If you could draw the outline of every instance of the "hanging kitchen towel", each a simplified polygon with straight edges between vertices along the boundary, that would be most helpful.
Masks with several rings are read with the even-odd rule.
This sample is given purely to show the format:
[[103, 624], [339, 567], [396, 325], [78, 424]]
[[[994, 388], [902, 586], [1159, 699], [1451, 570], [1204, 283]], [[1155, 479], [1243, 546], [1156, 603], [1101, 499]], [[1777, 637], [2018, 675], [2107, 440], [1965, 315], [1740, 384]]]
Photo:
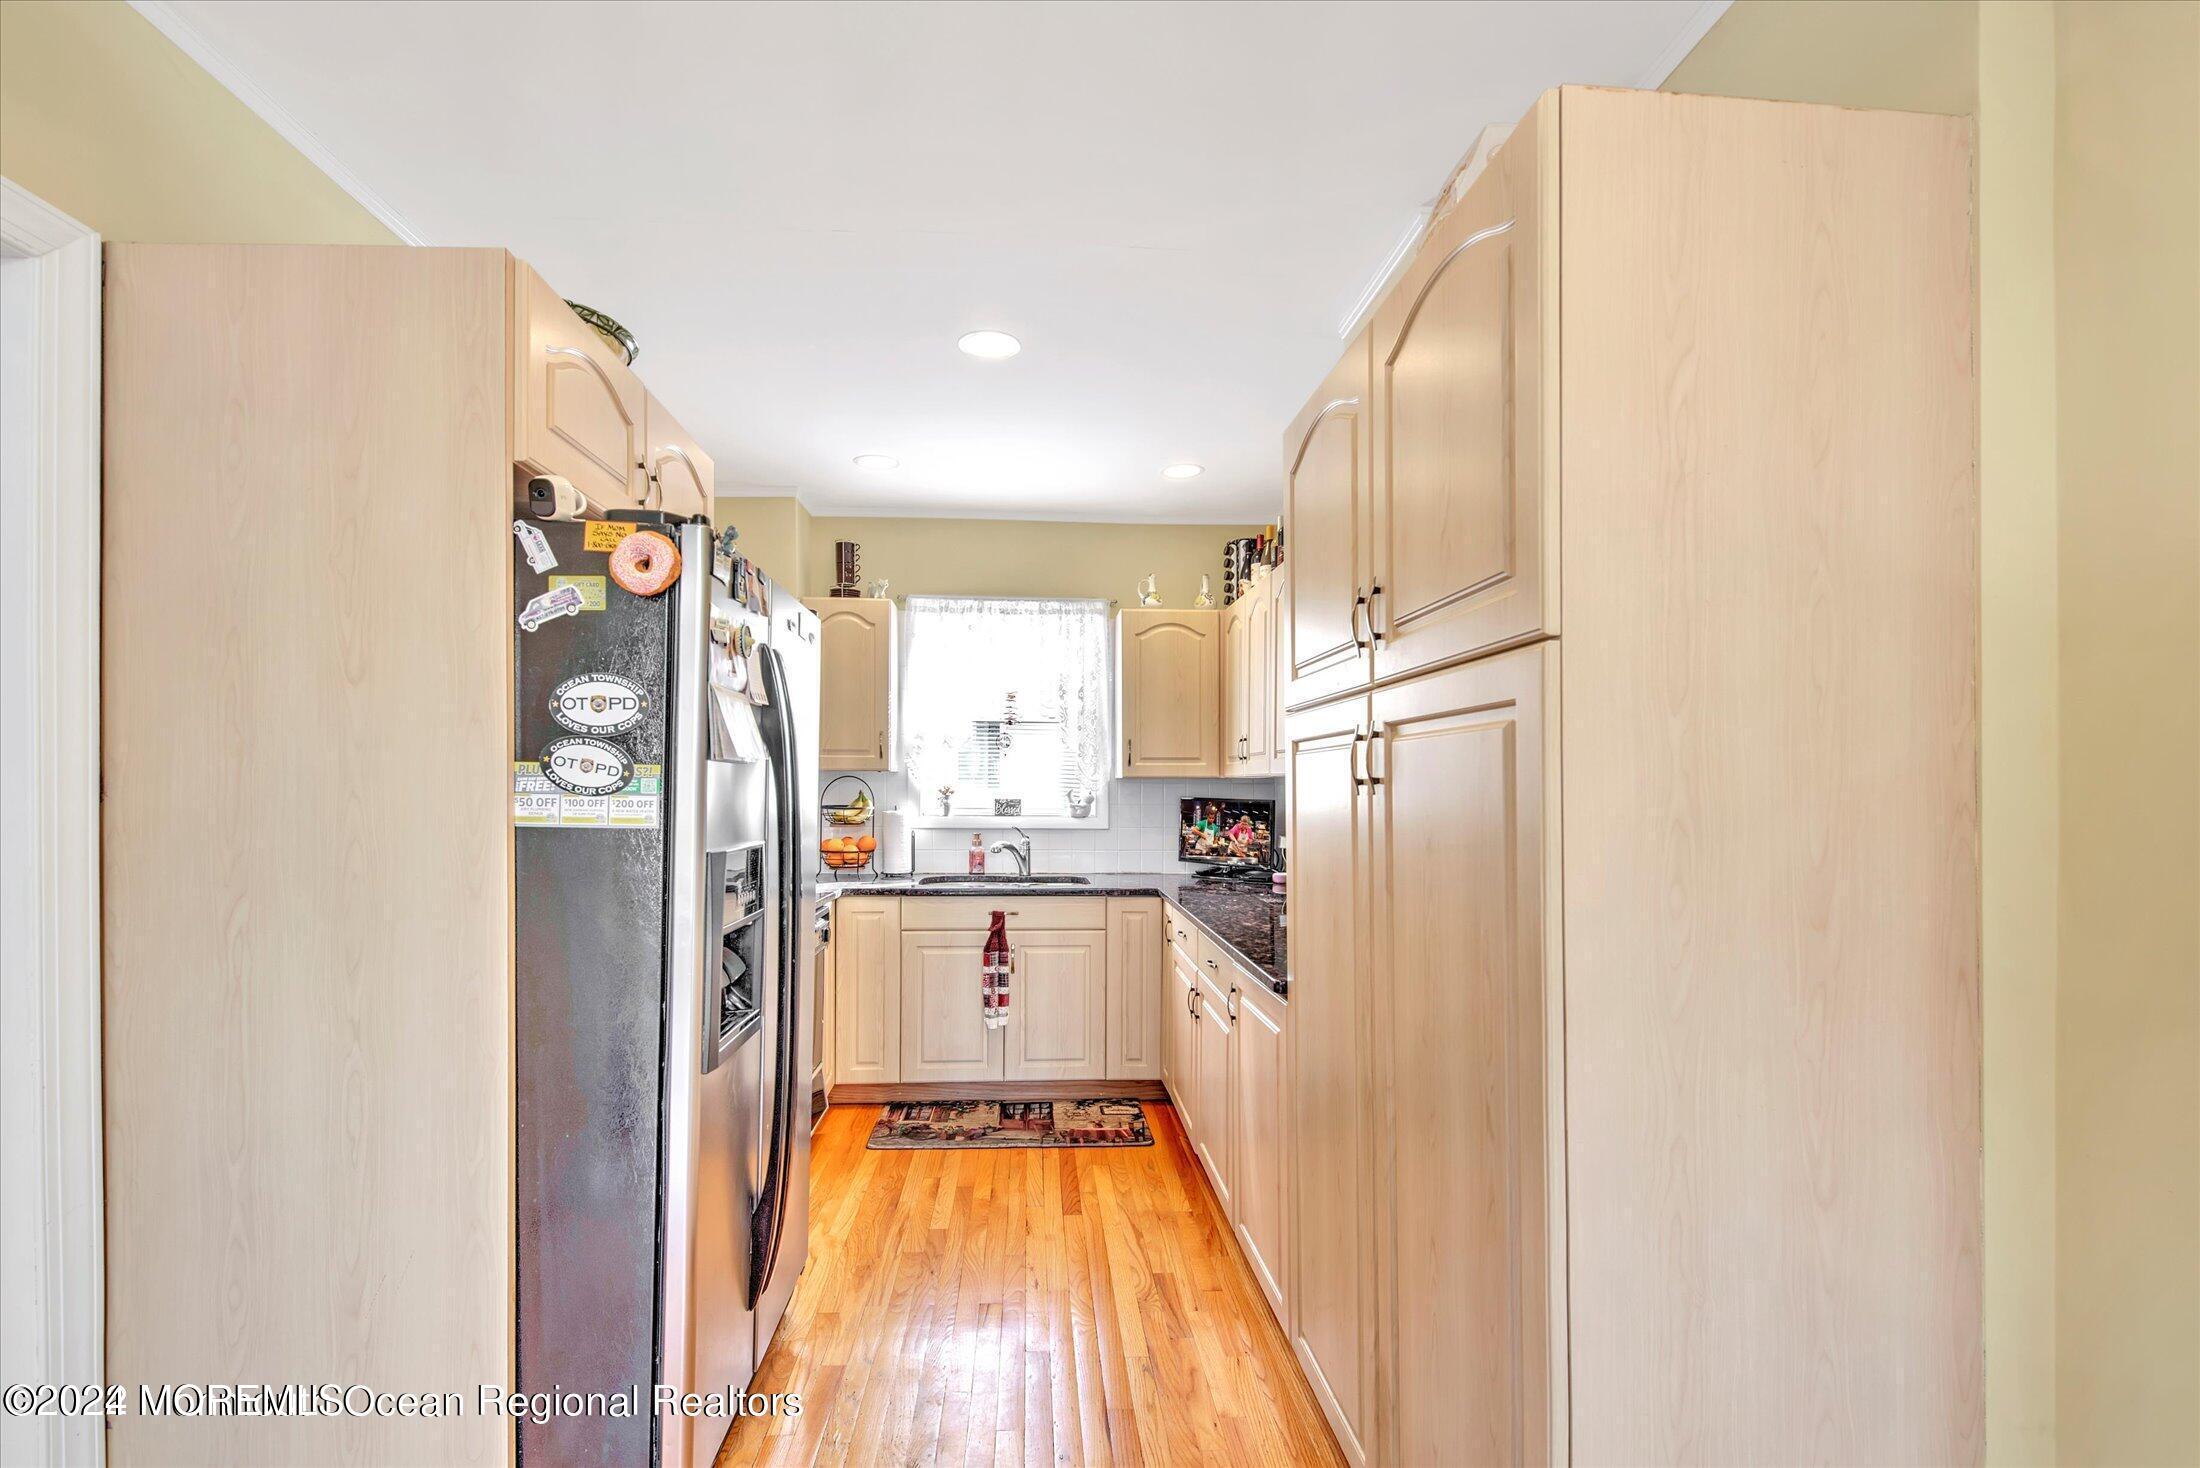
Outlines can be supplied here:
[[996, 910], [991, 913], [991, 920], [982, 955], [982, 1007], [984, 1024], [989, 1028], [1005, 1027], [1010, 1000], [1010, 952], [1005, 929], [1005, 912]]

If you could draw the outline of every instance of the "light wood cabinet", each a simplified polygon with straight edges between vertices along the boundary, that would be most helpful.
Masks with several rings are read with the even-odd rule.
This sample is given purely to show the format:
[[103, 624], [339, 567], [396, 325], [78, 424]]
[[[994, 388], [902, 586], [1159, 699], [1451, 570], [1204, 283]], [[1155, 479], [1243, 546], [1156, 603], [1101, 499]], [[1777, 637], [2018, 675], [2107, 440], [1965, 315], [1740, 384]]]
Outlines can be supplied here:
[[1278, 591], [1282, 584], [1280, 572], [1271, 571], [1258, 577], [1244, 593], [1222, 613], [1223, 636], [1221, 773], [1225, 775], [1262, 776], [1278, 773], [1279, 698], [1281, 686], [1278, 674]]
[[1376, 1155], [1382, 1240], [1378, 1377], [1389, 1385], [1381, 1454], [1386, 1462], [1539, 1462], [1549, 1457], [1549, 1241], [1545, 1219], [1544, 831], [1545, 687], [1557, 681], [1558, 644], [1548, 642], [1377, 689], [1362, 763], [1370, 799], [1368, 883], [1362, 913], [1375, 975], [1372, 1081], [1384, 1108]]
[[1349, 1460], [1367, 1462], [1374, 1388], [1375, 1302], [1374, 1127], [1367, 1062], [1372, 979], [1362, 921], [1370, 811], [1362, 771], [1367, 715], [1365, 698], [1352, 698], [1294, 713], [1287, 725], [1286, 749], [1292, 870], [1289, 890], [1293, 1013], [1289, 1037], [1289, 1122], [1295, 1158], [1290, 1184], [1288, 1293], [1292, 1347]]
[[1018, 932], [1011, 929], [1012, 999], [1006, 1029], [1004, 1075], [1008, 1080], [1079, 1079], [1105, 1076], [1107, 1069], [1107, 938], [1104, 930]]
[[1164, 986], [1163, 968], [1169, 948], [1162, 902], [1157, 899], [1107, 899], [1106, 983], [1107, 999], [1105, 1075], [1110, 1079], [1146, 1079], [1162, 1077]]
[[[1349, 1458], [1389, 1462], [1976, 1461], [1982, 1456], [1976, 638], [1977, 572], [1970, 135], [1961, 119], [1571, 87], [1543, 99], [1423, 245], [1338, 372], [1368, 376], [1369, 490], [1352, 512], [1346, 434], [1319, 435], [1354, 395], [1326, 384], [1285, 440], [1293, 582], [1285, 616], [1291, 845], [1290, 1200], [1283, 1243], [1292, 1345]], [[1248, 1103], [1239, 1100], [1235, 1201], [1250, 1216]]]
[[1220, 773], [1218, 732], [1222, 629], [1216, 610], [1179, 610], [1139, 607], [1117, 614], [1117, 681], [1118, 723], [1125, 739], [1120, 774], [1126, 777], [1175, 776], [1214, 776]]
[[1292, 708], [1367, 683], [1373, 671], [1366, 631], [1371, 489], [1369, 377], [1370, 332], [1363, 331], [1287, 430], [1284, 438], [1285, 510], [1293, 587], [1281, 636], [1288, 679], [1287, 702]]
[[669, 514], [685, 516], [710, 516], [714, 491], [714, 462], [654, 395], [645, 393], [647, 451], [645, 457], [648, 486], [653, 503]]
[[1252, 978], [1241, 976], [1234, 981], [1235, 1021], [1230, 1065], [1234, 1228], [1242, 1252], [1279, 1320], [1288, 1320], [1284, 1239], [1288, 1216], [1286, 1123], [1290, 1104], [1286, 1058], [1286, 1006]]
[[1219, 762], [1222, 775], [1244, 774], [1246, 732], [1253, 717], [1250, 634], [1253, 593], [1248, 592], [1221, 612], [1222, 642], [1220, 702], [1221, 713]]
[[833, 914], [834, 1084], [893, 1084], [901, 1079], [901, 941], [898, 897], [843, 896], [836, 900]]
[[1199, 1049], [1199, 980], [1195, 959], [1172, 946], [1169, 956], [1169, 981], [1166, 991], [1164, 1043], [1168, 1057], [1170, 1090], [1189, 1146], [1201, 1125], [1198, 1055]]
[[1200, 1107], [1197, 1126], [1192, 1135], [1194, 1151], [1202, 1164], [1226, 1216], [1235, 1216], [1231, 1144], [1233, 1092], [1230, 1071], [1235, 1010], [1225, 989], [1202, 974], [1198, 984], [1195, 1070]]
[[583, 322], [541, 276], [522, 263], [513, 262], [512, 361], [515, 378], [515, 461], [536, 473], [562, 476], [602, 509], [656, 507], [646, 468], [646, 392], [618, 350]]
[[1246, 775], [1272, 774], [1276, 762], [1272, 737], [1275, 726], [1276, 680], [1275, 625], [1278, 574], [1272, 572], [1256, 582], [1246, 614], [1245, 657], [1246, 718], [1241, 734], [1241, 761]]
[[1003, 1042], [984, 1024], [982, 997], [982, 959], [986, 933], [974, 931], [946, 932], [904, 932], [900, 938], [901, 1010], [900, 1080], [904, 1083], [965, 1080], [1000, 1080], [1003, 1076]]
[[1374, 677], [1387, 678], [1557, 628], [1544, 594], [1556, 581], [1544, 573], [1546, 521], [1555, 521], [1555, 477], [1545, 478], [1540, 427], [1546, 393], [1541, 366], [1556, 359], [1545, 334], [1556, 330], [1556, 311], [1544, 309], [1542, 244], [1556, 241], [1539, 210], [1544, 172], [1557, 170], [1557, 94], [1550, 94], [1527, 115], [1454, 209], [1435, 225], [1374, 316], [1371, 373], [1373, 482], [1366, 591]]
[[818, 614], [820, 626], [820, 770], [881, 772], [898, 767], [893, 735], [898, 659], [896, 606], [890, 599], [809, 597], [803, 602]]
[[1286, 567], [1279, 567], [1271, 579], [1273, 604], [1269, 620], [1271, 643], [1268, 658], [1269, 693], [1268, 708], [1268, 736], [1269, 774], [1284, 774], [1286, 709], [1290, 684], [1290, 673], [1286, 651], [1286, 630], [1290, 613], [1290, 573]]

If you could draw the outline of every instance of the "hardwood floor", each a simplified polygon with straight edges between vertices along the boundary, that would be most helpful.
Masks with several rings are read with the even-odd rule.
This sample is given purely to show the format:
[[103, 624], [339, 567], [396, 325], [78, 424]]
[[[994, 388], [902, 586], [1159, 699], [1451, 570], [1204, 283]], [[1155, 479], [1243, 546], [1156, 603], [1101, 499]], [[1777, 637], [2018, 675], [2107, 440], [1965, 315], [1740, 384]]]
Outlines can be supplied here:
[[1029, 1464], [1342, 1463], [1273, 1315], [1239, 1256], [1169, 1105], [1146, 1102], [1156, 1145], [1146, 1148], [869, 1151], [865, 1145], [879, 1108], [836, 1105], [814, 1135], [810, 1262], [752, 1390], [802, 1393], [802, 1415], [740, 1419], [717, 1464]]

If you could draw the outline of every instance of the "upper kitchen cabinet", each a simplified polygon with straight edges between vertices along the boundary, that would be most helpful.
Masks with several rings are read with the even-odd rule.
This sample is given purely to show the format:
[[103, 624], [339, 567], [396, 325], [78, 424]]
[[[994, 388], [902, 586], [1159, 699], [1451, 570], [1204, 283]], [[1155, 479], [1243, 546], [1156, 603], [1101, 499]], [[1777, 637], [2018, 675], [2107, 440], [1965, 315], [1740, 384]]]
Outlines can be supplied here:
[[513, 366], [516, 376], [515, 460], [533, 472], [564, 477], [600, 508], [656, 508], [647, 468], [647, 393], [618, 350], [582, 321], [537, 273], [521, 262], [513, 262]]
[[1366, 633], [1370, 488], [1368, 334], [1362, 333], [1293, 422], [1284, 437], [1285, 512], [1294, 586], [1280, 634], [1288, 683], [1285, 701], [1292, 708], [1368, 682], [1372, 670]]
[[654, 395], [646, 393], [646, 475], [652, 504], [670, 514], [686, 516], [709, 516], [712, 507], [714, 472], [712, 460]]
[[1173, 776], [1210, 777], [1227, 772], [1219, 759], [1218, 716], [1221, 690], [1220, 649], [1222, 630], [1219, 614], [1212, 610], [1175, 610], [1141, 607], [1120, 612], [1117, 630], [1117, 688], [1119, 723], [1125, 739], [1120, 774], [1127, 777]]
[[1272, 570], [1256, 579], [1222, 614], [1223, 637], [1222, 734], [1220, 773], [1231, 776], [1262, 776], [1280, 773], [1280, 734], [1277, 636], [1282, 572]]
[[820, 769], [824, 771], [879, 771], [897, 768], [892, 726], [897, 658], [897, 608], [889, 599], [815, 597], [803, 599], [819, 616], [821, 647]]
[[1546, 481], [1542, 433], [1546, 365], [1557, 367], [1545, 335], [1557, 316], [1545, 308], [1546, 246], [1555, 252], [1556, 231], [1545, 227], [1538, 204], [1555, 193], [1558, 95], [1553, 92], [1518, 125], [1450, 213], [1436, 222], [1411, 263], [1375, 312], [1371, 357], [1372, 482], [1366, 618], [1375, 678], [1385, 678], [1556, 629], [1555, 574], [1546, 575], [1545, 553], [1556, 556], [1555, 537], [1545, 537], [1546, 507], [1555, 500], [1555, 475]]

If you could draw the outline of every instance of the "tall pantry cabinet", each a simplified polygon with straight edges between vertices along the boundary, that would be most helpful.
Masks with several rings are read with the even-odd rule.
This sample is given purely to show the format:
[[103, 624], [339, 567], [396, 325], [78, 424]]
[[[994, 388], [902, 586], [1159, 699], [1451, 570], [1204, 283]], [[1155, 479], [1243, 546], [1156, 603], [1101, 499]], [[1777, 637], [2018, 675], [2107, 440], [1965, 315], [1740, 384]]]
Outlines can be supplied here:
[[1293, 859], [1291, 1341], [1349, 1456], [1359, 1462], [1977, 1461], [1982, 1451], [1976, 667], [1976, 492], [1969, 130], [1960, 119], [1567, 87], [1544, 97], [1446, 214], [1283, 442], [1294, 588], [1284, 619]]
[[[102, 767], [105, 1371], [108, 1381], [512, 1382], [520, 1288], [515, 1233], [523, 1158], [549, 1142], [516, 1129], [510, 805], [514, 496], [536, 472], [563, 475], [598, 505], [702, 513], [710, 502], [712, 463], [625, 363], [535, 272], [500, 249], [111, 243], [103, 263]], [[115, 1417], [104, 1450], [115, 1465], [221, 1462], [501, 1463], [515, 1450], [508, 1418], [463, 1416]]]

